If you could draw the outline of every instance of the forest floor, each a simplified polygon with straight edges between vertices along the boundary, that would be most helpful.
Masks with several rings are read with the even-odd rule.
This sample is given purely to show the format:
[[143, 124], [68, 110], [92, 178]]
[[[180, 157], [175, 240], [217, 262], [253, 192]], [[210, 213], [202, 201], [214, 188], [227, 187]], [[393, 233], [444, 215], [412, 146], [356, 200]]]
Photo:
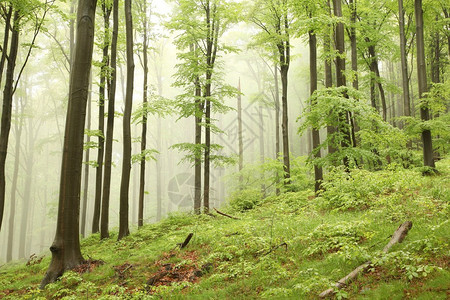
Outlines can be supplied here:
[[[37, 289], [50, 261], [49, 255], [5, 265], [0, 268], [0, 299], [32, 298], [37, 299], [237, 299], [314, 299], [321, 293], [364, 262], [371, 261], [369, 268], [341, 290], [336, 290], [335, 298], [341, 299], [450, 299], [450, 249], [449, 244], [450, 158], [438, 162], [439, 175], [423, 176], [419, 170], [406, 170], [394, 167], [381, 171], [354, 170], [349, 174], [339, 171], [328, 174], [330, 180], [325, 182], [326, 192], [316, 198], [311, 190], [287, 193], [262, 200], [249, 209], [223, 208], [223, 212], [237, 219], [230, 218], [216, 213], [209, 215], [175, 214], [156, 224], [147, 225], [119, 242], [115, 233], [108, 239], [99, 241], [99, 235], [93, 235], [82, 241], [83, 256], [90, 259], [74, 271], [66, 272], [58, 282], [49, 285], [43, 290]], [[396, 229], [405, 221], [411, 221], [413, 226], [402, 243], [394, 245], [386, 255], [382, 251]], [[179, 246], [191, 232], [193, 237], [182, 250]]]

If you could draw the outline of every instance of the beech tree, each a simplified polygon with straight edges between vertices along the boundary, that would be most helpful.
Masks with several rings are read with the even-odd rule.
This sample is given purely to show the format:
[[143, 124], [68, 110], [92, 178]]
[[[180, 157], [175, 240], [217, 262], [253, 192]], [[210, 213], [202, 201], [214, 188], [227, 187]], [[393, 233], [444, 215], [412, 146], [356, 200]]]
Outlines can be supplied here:
[[73, 63], [70, 76], [69, 98], [64, 139], [64, 144], [62, 160], [59, 198], [56, 233], [54, 241], [50, 249], [52, 256], [50, 265], [39, 287], [44, 288], [47, 284], [54, 281], [63, 274], [65, 270], [71, 269], [80, 264], [84, 261], [80, 249], [79, 228], [81, 176], [86, 107], [88, 95], [90, 73], [94, 40], [96, 0], [79, 0], [77, 12], [77, 29]]
[[105, 148], [104, 150], [105, 131], [104, 127], [105, 111], [106, 89], [109, 78], [108, 74], [109, 64], [110, 26], [111, 5], [110, 1], [102, 0], [101, 7], [101, 14], [103, 18], [103, 37], [101, 45], [102, 57], [100, 64], [99, 96], [98, 107], [99, 105], [98, 116], [98, 146], [97, 153], [95, 190], [94, 209], [92, 227], [92, 233], [99, 233], [100, 212], [102, 192], [102, 187], [104, 156]]
[[[225, 97], [235, 97], [237, 92], [235, 88], [223, 83], [219, 77], [220, 67], [216, 64], [221, 51], [235, 51], [220, 42], [221, 37], [230, 24], [236, 22], [238, 6], [234, 3], [228, 3], [222, 0], [208, 0], [204, 1], [190, 0], [178, 1], [179, 6], [172, 18], [169, 28], [173, 30], [182, 30], [184, 34], [180, 35], [176, 41], [177, 48], [182, 51], [190, 50], [178, 55], [184, 63], [178, 65], [177, 79], [174, 85], [185, 88], [185, 93], [178, 96], [180, 113], [182, 117], [195, 116], [196, 137], [194, 143], [182, 143], [171, 146], [189, 153], [185, 159], [196, 165], [197, 169], [195, 182], [199, 182], [198, 164], [202, 161], [204, 165], [203, 208], [206, 213], [210, 210], [210, 170], [212, 162], [218, 164], [228, 163], [232, 161], [228, 157], [213, 153], [224, 147], [211, 143], [211, 132], [215, 133], [222, 132], [212, 123], [212, 112], [226, 113], [230, 108], [224, 105], [221, 100]], [[205, 143], [199, 144], [201, 136], [199, 124], [203, 127], [205, 132]], [[194, 211], [199, 212], [199, 195], [195, 195]], [[196, 190], [200, 188], [196, 184]]]
[[117, 80], [117, 45], [118, 41], [119, 19], [118, 17], [119, 13], [118, 9], [119, 5], [119, 0], [113, 0], [113, 28], [111, 44], [111, 74], [108, 95], [108, 112], [105, 145], [105, 160], [101, 210], [100, 239], [109, 237], [109, 231], [108, 227], [109, 223], [109, 212], [110, 192], [111, 178], [112, 160], [113, 138], [114, 127], [115, 107], [116, 88]]
[[[430, 118], [429, 111], [425, 97], [428, 90], [427, 83], [427, 77], [425, 57], [425, 51], [424, 38], [422, 0], [415, 0], [415, 9], [416, 33], [417, 69], [418, 79], [419, 97], [421, 101], [420, 110], [420, 114], [422, 121], [427, 122]], [[433, 156], [432, 138], [430, 129], [423, 129], [422, 133], [423, 151], [424, 165], [428, 167], [435, 168]]]
[[[5, 202], [6, 176], [5, 169], [9, 136], [11, 125], [11, 116], [13, 97], [18, 85], [19, 80], [30, 57], [37, 37], [41, 30], [48, 11], [50, 10], [54, 0], [46, 0], [44, 3], [34, 0], [26, 3], [23, 2], [9, 1], [1, 5], [7, 13], [6, 14], [5, 32], [2, 50], [2, 55], [0, 59], [0, 85], [2, 82], [2, 76], [5, 63], [7, 59], [5, 83], [3, 90], [3, 99], [0, 131], [0, 229], [1, 231]], [[16, 75], [16, 63], [19, 47], [20, 32], [29, 21], [33, 22], [32, 33], [32, 38], [27, 47], [24, 61], [20, 67]], [[40, 16], [37, 12], [43, 12]], [[7, 54], [8, 48], [9, 44], [9, 53]], [[9, 36], [11, 30], [11, 38]]]
[[135, 69], [133, 54], [133, 29], [131, 0], [125, 0], [126, 35], [126, 47], [127, 69], [127, 77], [125, 105], [123, 120], [123, 150], [122, 173], [120, 191], [119, 233], [118, 238], [119, 240], [128, 235], [129, 235], [129, 223], [128, 219], [129, 215], [129, 188], [131, 165], [131, 119], [134, 83], [134, 67]]
[[282, 86], [282, 129], [283, 151], [283, 159], [285, 184], [290, 184], [290, 164], [288, 118], [288, 103], [287, 99], [288, 93], [288, 75], [291, 59], [291, 42], [290, 40], [293, 35], [291, 31], [291, 25], [293, 21], [291, 10], [290, 1], [286, 0], [263, 0], [255, 3], [251, 17], [252, 22], [262, 30], [257, 38], [259, 44], [269, 44], [272, 49], [277, 51], [277, 63], [280, 69], [280, 74]]

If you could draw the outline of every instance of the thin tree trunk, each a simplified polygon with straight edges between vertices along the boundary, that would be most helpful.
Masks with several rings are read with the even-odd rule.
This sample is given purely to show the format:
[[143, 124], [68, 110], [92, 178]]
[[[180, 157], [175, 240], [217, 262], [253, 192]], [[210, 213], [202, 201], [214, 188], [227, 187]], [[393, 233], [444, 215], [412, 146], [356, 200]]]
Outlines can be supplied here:
[[[144, 13], [143, 28], [144, 26], [143, 43], [143, 67], [144, 71], [143, 94], [143, 104], [145, 111], [142, 120], [141, 147], [141, 154], [146, 150], [147, 134], [147, 115], [148, 91], [148, 55], [147, 18], [147, 3], [145, 0], [143, 6]], [[146, 161], [144, 156], [141, 161], [140, 175], [139, 190], [139, 197], [138, 220], [138, 227], [143, 227], [144, 212], [145, 182], [145, 173]]]
[[[278, 68], [276, 63], [274, 66], [274, 78], [275, 100], [275, 136], [276, 140], [275, 147], [275, 159], [278, 160], [278, 158], [280, 151], [280, 104], [279, 91], [278, 72]], [[277, 172], [276, 179], [276, 195], [280, 195], [280, 190], [279, 185], [280, 179]]]
[[[417, 65], [418, 78], [419, 98], [422, 99], [428, 91], [427, 85], [426, 70], [424, 39], [423, 30], [423, 21], [422, 0], [415, 0], [415, 6], [416, 32]], [[424, 165], [435, 169], [435, 163], [433, 157], [433, 152], [431, 131], [428, 129], [422, 130], [423, 153], [424, 161]], [[422, 121], [427, 121], [430, 119], [428, 106], [421, 104], [420, 113]]]
[[354, 89], [359, 89], [358, 78], [358, 70], [357, 49], [356, 28], [355, 29], [356, 24], [357, 8], [356, 0], [349, 0], [349, 4], [351, 11], [351, 26], [350, 31], [351, 53], [351, 62], [353, 74], [352, 85]]
[[408, 68], [406, 48], [405, 25], [404, 15], [403, 0], [398, 0], [399, 12], [399, 20], [400, 42], [401, 66], [402, 77], [403, 99], [403, 116], [411, 116], [410, 95], [409, 85]]
[[131, 166], [131, 118], [133, 94], [134, 76], [134, 67], [135, 69], [133, 54], [133, 36], [132, 9], [131, 0], [125, 0], [126, 33], [127, 71], [127, 80], [125, 106], [123, 120], [123, 151], [122, 174], [120, 192], [119, 233], [118, 238], [119, 240], [128, 235], [129, 235], [129, 223], [128, 219], [129, 209], [129, 186]]
[[[89, 178], [89, 169], [90, 151], [87, 147], [85, 154], [84, 178], [83, 191], [82, 211], [81, 216], [81, 234], [83, 238], [86, 236], [86, 225], [87, 205]], [[91, 103], [92, 97], [92, 73], [91, 71], [90, 79], [88, 100], [87, 109], [87, 129], [90, 130], [91, 128], [91, 115], [92, 107]], [[90, 135], [87, 134], [86, 141], [89, 145], [90, 142]]]
[[18, 100], [15, 101], [17, 102], [16, 107], [19, 108], [20, 106], [20, 110], [18, 113], [19, 116], [16, 119], [14, 130], [15, 136], [15, 146], [14, 165], [12, 182], [11, 187], [11, 199], [9, 215], [9, 220], [8, 237], [7, 248], [6, 261], [9, 262], [12, 260], [12, 254], [14, 239], [14, 232], [15, 214], [16, 206], [17, 186], [19, 170], [20, 154], [20, 144], [23, 126], [23, 118], [24, 104], [20, 104]]
[[100, 73], [99, 96], [99, 123], [98, 127], [100, 134], [98, 137], [98, 148], [96, 172], [96, 184], [95, 191], [94, 210], [92, 228], [92, 233], [97, 233], [99, 230], [99, 223], [102, 194], [102, 178], [103, 174], [104, 152], [105, 152], [104, 145], [104, 132], [105, 104], [106, 94], [105, 90], [107, 79], [107, 71], [109, 67], [109, 21], [111, 12], [111, 8], [107, 7], [105, 3], [102, 3], [102, 8], [104, 20], [104, 28], [103, 51], [102, 63]]
[[[209, 207], [210, 175], [210, 156], [211, 134], [210, 130], [211, 118], [211, 102], [207, 99], [210, 95], [211, 91], [211, 85], [207, 83], [206, 86], [205, 103], [206, 101], [205, 116], [205, 122], [206, 126], [205, 131], [205, 142], [204, 165], [204, 193], [203, 200], [204, 212], [207, 213], [209, 212]], [[207, 75], [206, 81], [211, 80], [211, 76]]]
[[[330, 36], [331, 32], [331, 25], [327, 25], [327, 31], [324, 37], [324, 53], [326, 54], [324, 62], [325, 78], [325, 87], [330, 89], [333, 85], [332, 70], [332, 63], [328, 56], [331, 51], [331, 40]], [[332, 154], [336, 152], [336, 148], [334, 145], [334, 140], [329, 138], [336, 133], [336, 127], [328, 125], [327, 128], [327, 136], [330, 140], [328, 144], [328, 154]], [[326, 3], [328, 11], [328, 16], [329, 14], [331, 18], [331, 9], [330, 2], [331, 1], [327, 0]]]
[[290, 162], [289, 143], [288, 120], [288, 107], [287, 98], [288, 76], [288, 66], [282, 64], [281, 69], [282, 95], [282, 125], [283, 147], [283, 152], [284, 174], [285, 184], [290, 184]]
[[0, 60], [0, 85], [2, 84], [3, 72], [6, 60], [8, 47], [9, 41], [9, 35], [11, 28], [11, 19], [13, 8], [11, 4], [10, 4], [5, 20], [5, 28], [3, 44], [2, 50], [2, 54]]
[[[244, 165], [243, 160], [244, 159], [243, 154], [244, 156], [243, 149], [243, 138], [242, 117], [242, 104], [241, 85], [241, 81], [239, 77], [238, 92], [237, 102], [238, 124], [238, 143], [239, 165], [239, 171], [240, 173], [243, 169]], [[243, 188], [243, 177], [242, 172], [239, 177], [239, 185], [241, 191]]]
[[19, 43], [19, 27], [18, 21], [20, 17], [17, 9], [14, 13], [11, 41], [11, 45], [9, 53], [6, 74], [6, 79], [3, 94], [3, 106], [0, 129], [1, 130], [0, 137], [0, 229], [1, 231], [5, 200], [5, 191], [6, 187], [5, 178], [6, 176], [5, 171], [9, 134], [10, 133], [12, 104], [14, 91], [14, 73]]
[[[336, 81], [337, 87], [346, 86], [345, 69], [345, 57], [344, 24], [340, 22], [336, 24], [335, 37], [336, 49], [339, 55], [336, 58]], [[343, 132], [344, 138], [341, 143], [341, 147], [345, 148], [352, 146], [351, 134], [347, 128], [342, 128]], [[339, 0], [333, 0], [333, 7], [335, 16], [341, 18], [342, 14], [341, 1]], [[349, 163], [349, 158], [344, 156], [343, 162], [345, 167], [348, 169]], [[348, 112], [340, 116], [340, 118], [345, 119], [348, 125]]]
[[[259, 140], [260, 164], [263, 165], [265, 161], [265, 153], [264, 148], [265, 144], [264, 139], [264, 128], [263, 109], [261, 105], [260, 105], [258, 109], [259, 121]], [[265, 192], [266, 188], [264, 182], [265, 178], [264, 173], [262, 170], [260, 175], [261, 177], [261, 194], [264, 199], [265, 196]]]
[[101, 209], [100, 239], [109, 238], [109, 228], [108, 230], [109, 216], [110, 190], [111, 180], [112, 156], [114, 126], [115, 106], [116, 89], [117, 81], [117, 51], [118, 29], [118, 12], [119, 0], [114, 0], [113, 5], [113, 28], [111, 44], [111, 62], [110, 66], [111, 70], [111, 76], [108, 93], [108, 107], [107, 128], [105, 144], [105, 161]]
[[84, 131], [85, 127], [86, 104], [88, 96], [89, 82], [94, 40], [94, 26], [96, 4], [96, 0], [79, 0], [77, 19], [77, 43], [75, 47], [74, 60], [70, 76], [70, 87], [62, 161], [58, 212], [55, 238], [50, 250], [52, 254], [52, 259], [46, 274], [41, 283], [40, 288], [44, 288], [47, 284], [54, 281], [67, 270], [75, 267], [84, 261], [80, 250], [79, 229], [80, 197]]
[[[310, 61], [310, 94], [312, 95], [317, 89], [317, 42], [316, 35], [313, 31], [309, 31], [309, 39]], [[321, 157], [320, 147], [318, 148], [320, 144], [320, 135], [318, 129], [312, 128], [312, 141], [313, 151], [317, 151], [313, 155], [316, 159]], [[323, 169], [314, 163], [315, 185], [315, 190], [316, 194], [321, 190], [321, 186], [323, 179]], [[311, 105], [315, 105], [312, 102]]]

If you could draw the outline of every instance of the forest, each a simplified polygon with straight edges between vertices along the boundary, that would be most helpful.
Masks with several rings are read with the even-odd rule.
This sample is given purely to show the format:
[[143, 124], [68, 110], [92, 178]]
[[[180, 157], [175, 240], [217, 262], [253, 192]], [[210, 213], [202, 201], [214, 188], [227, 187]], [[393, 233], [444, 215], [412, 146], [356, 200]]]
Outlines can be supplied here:
[[450, 291], [449, 203], [450, 199], [450, 2], [441, 0], [1, 0], [0, 5], [0, 87], [3, 93], [0, 128], [0, 299], [378, 299], [448, 299]]

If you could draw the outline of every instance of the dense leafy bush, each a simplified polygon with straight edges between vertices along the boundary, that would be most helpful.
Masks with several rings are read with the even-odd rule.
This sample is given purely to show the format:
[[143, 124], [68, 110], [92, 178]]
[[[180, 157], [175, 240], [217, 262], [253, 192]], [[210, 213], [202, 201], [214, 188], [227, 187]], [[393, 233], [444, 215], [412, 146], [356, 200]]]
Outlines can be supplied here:
[[247, 189], [245, 190], [239, 191], [235, 191], [231, 196], [229, 199], [229, 205], [235, 210], [241, 212], [252, 209], [256, 206], [261, 202], [262, 196], [261, 191], [260, 191], [253, 189]]

